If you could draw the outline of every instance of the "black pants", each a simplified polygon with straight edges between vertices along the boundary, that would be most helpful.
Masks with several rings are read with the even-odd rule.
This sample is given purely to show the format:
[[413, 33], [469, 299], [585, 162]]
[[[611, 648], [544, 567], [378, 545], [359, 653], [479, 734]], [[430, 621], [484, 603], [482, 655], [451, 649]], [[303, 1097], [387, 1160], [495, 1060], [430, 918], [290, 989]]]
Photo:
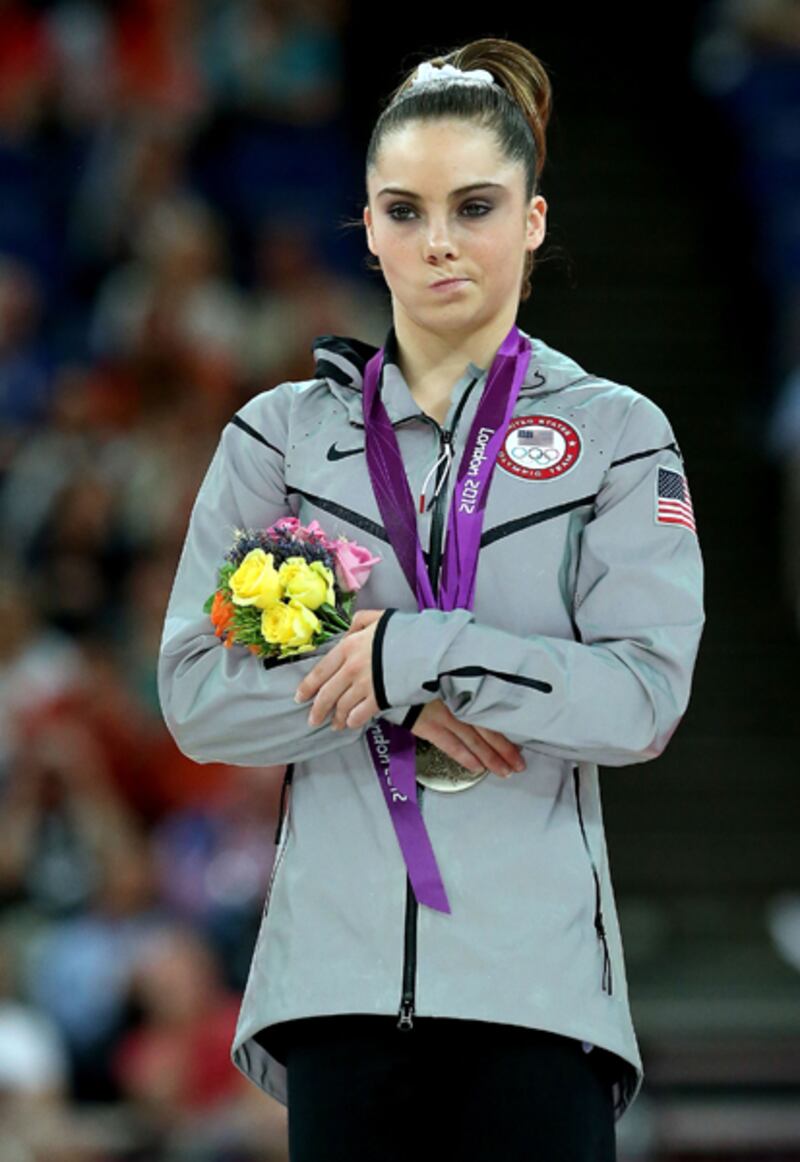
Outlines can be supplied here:
[[287, 1068], [289, 1153], [291, 1162], [425, 1162], [454, 1156], [461, 1162], [614, 1162], [616, 1155], [611, 1077], [615, 1056], [596, 1048], [587, 1054], [578, 1040], [543, 1031], [487, 1022], [417, 1016], [412, 1030], [399, 1030], [394, 1017], [349, 1014], [289, 1022], [280, 1027], [287, 1035], [283, 1045]]

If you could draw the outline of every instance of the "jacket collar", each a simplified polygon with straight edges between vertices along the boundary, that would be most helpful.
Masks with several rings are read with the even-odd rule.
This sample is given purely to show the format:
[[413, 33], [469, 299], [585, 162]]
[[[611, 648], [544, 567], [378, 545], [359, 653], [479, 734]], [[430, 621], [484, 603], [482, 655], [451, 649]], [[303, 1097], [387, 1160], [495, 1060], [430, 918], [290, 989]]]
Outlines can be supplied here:
[[[380, 348], [353, 337], [325, 334], [316, 337], [311, 344], [315, 362], [315, 378], [324, 378], [332, 391], [348, 409], [350, 423], [363, 427], [362, 395], [364, 367]], [[576, 361], [531, 335], [520, 327], [520, 331], [531, 341], [532, 354], [521, 389], [526, 397], [556, 391], [579, 380], [595, 380]], [[389, 328], [384, 342], [385, 354], [381, 397], [392, 425], [419, 416], [422, 412], [411, 392], [397, 363], [397, 339], [393, 323]], [[486, 370], [470, 361], [454, 389], [454, 399], [477, 377], [486, 377]]]

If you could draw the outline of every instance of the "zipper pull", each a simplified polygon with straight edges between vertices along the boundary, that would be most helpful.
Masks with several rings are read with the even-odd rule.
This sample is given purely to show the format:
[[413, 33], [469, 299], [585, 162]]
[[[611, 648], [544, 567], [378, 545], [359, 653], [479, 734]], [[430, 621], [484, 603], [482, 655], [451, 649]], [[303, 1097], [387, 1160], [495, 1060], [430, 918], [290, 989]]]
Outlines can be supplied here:
[[413, 1019], [414, 1007], [413, 1000], [409, 999], [404, 999], [401, 1004], [399, 1018], [396, 1026], [401, 1029], [409, 1029], [413, 1028]]
[[602, 913], [599, 909], [595, 918], [595, 926], [598, 936], [602, 942], [604, 956], [602, 980], [602, 986], [604, 991], [611, 995], [613, 990], [611, 960], [606, 931], [603, 919]]
[[444, 458], [447, 466], [440, 482], [435, 489], [433, 499], [435, 500], [443, 483], [446, 479], [453, 456], [452, 447], [452, 434], [444, 428], [441, 433], [441, 437], [444, 448], [443, 452], [439, 455], [426, 476], [419, 495], [419, 513], [424, 513], [426, 509], [425, 493], [431, 476], [438, 468]]

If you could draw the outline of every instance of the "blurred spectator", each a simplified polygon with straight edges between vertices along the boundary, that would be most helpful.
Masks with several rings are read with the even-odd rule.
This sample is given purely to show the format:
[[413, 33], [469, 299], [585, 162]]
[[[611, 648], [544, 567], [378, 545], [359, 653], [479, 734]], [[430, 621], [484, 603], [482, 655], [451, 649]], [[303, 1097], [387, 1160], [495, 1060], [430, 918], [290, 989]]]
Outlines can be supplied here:
[[222, 225], [210, 208], [199, 199], [183, 197], [157, 203], [143, 221], [136, 240], [135, 256], [112, 273], [100, 288], [91, 334], [92, 347], [99, 357], [131, 360], [143, 376], [163, 376], [165, 371], [179, 383], [192, 384], [196, 404], [216, 424], [224, 424], [235, 404], [239, 348], [243, 334], [244, 302], [240, 291], [226, 277], [228, 254]]
[[0, 450], [0, 475], [5, 470], [12, 451], [21, 437], [31, 428], [45, 419], [52, 385], [53, 370], [51, 360], [38, 329], [41, 305], [38, 281], [33, 271], [22, 262], [0, 255], [0, 423], [3, 432]]
[[14, 975], [14, 964], [11, 951], [6, 938], [0, 939], [0, 1107], [13, 1096], [21, 1095], [43, 1101], [62, 1100], [68, 1095], [70, 1085], [69, 1060], [63, 1036], [57, 1025], [52, 1019], [19, 998]]
[[0, 879], [7, 895], [23, 899], [45, 916], [69, 915], [84, 908], [101, 888], [110, 852], [133, 848], [140, 838], [139, 824], [114, 789], [101, 747], [84, 724], [52, 704], [47, 714], [27, 712], [21, 724], [22, 741], [13, 759], [0, 810]]
[[54, 80], [56, 110], [66, 127], [78, 134], [86, 128], [91, 128], [106, 116], [115, 98], [117, 85], [113, 47], [112, 27], [106, 5], [90, 0], [60, 0], [42, 16], [48, 35], [52, 75]]
[[209, 794], [195, 806], [169, 813], [155, 827], [152, 834], [154, 862], [161, 897], [172, 910], [206, 931], [218, 954], [228, 986], [243, 990], [263, 909], [263, 902], [275, 852], [274, 843], [281, 780], [285, 767], [261, 768], [233, 768], [229, 779], [214, 796]]
[[335, 274], [321, 262], [310, 227], [302, 219], [280, 216], [263, 222], [256, 241], [255, 258], [256, 281], [250, 296], [251, 303], [244, 347], [244, 365], [255, 390], [290, 379], [303, 379], [309, 376], [308, 355], [314, 337], [323, 334], [348, 333], [357, 318], [359, 334], [380, 344], [389, 322], [388, 303], [365, 290], [360, 283]]
[[[29, 565], [31, 554], [47, 523], [58, 525], [61, 514], [58, 505], [59, 497], [83, 481], [94, 478], [103, 492], [113, 486], [124, 472], [125, 439], [108, 425], [102, 402], [103, 387], [101, 377], [87, 368], [65, 367], [60, 369], [47, 416], [48, 422], [29, 435], [12, 456], [0, 486], [0, 534], [6, 552]], [[104, 519], [101, 512], [97, 517], [88, 515], [87, 537], [91, 528], [97, 529]], [[75, 520], [67, 517], [67, 525]]]
[[19, 0], [1, 0], [0, 5], [0, 20], [2, 24], [2, 35], [0, 39], [0, 137], [15, 139], [24, 137], [38, 121], [54, 74], [55, 59], [45, 20], [41, 14]]
[[208, 5], [208, 17], [203, 32], [201, 51], [207, 76], [216, 98], [223, 109], [246, 109], [265, 114], [287, 124], [329, 120], [341, 102], [342, 62], [339, 25], [346, 10], [340, 0], [240, 0], [236, 4], [217, 1]]
[[89, 278], [92, 291], [114, 265], [127, 260], [133, 255], [142, 224], [159, 203], [189, 193], [185, 172], [186, 128], [151, 116], [123, 117], [110, 109], [91, 137], [84, 166], [77, 178], [68, 227], [71, 257], [84, 279]]
[[98, 852], [97, 869], [87, 907], [50, 925], [29, 942], [26, 957], [26, 995], [56, 1022], [68, 1044], [73, 1078], [72, 1096], [78, 1100], [114, 1100], [120, 1095], [108, 1062], [119, 1038], [131, 1023], [128, 990], [131, 974], [145, 936], [164, 924], [167, 914], [154, 894], [152, 872], [146, 846], [140, 839], [126, 841], [120, 831], [108, 833], [117, 843]]
[[3, 1162], [104, 1162], [110, 1156], [104, 1149], [108, 1135], [101, 1135], [94, 1126], [80, 1122], [69, 1106], [71, 1082], [69, 1057], [64, 1039], [56, 1023], [48, 1016], [19, 998], [8, 934], [0, 938], [0, 1139]]
[[197, 56], [196, 41], [202, 17], [202, 6], [190, 0], [124, 0], [113, 6], [115, 58], [119, 100], [124, 110], [145, 110], [173, 120], [191, 122], [200, 117], [206, 108], [208, 99], [204, 76]]
[[[200, 933], [189, 926], [172, 926], [148, 941], [141, 951], [131, 987], [142, 1016], [141, 1023], [124, 1036], [113, 1058], [117, 1080], [163, 1147], [208, 1148], [210, 1141], [222, 1148], [237, 1131], [242, 1103], [249, 1104], [250, 1083], [233, 1066], [229, 1051], [236, 1025], [240, 997], [222, 986], [218, 962]], [[282, 1119], [278, 1126], [279, 1138], [284, 1139]], [[261, 1147], [270, 1150], [268, 1139]]]
[[[57, 701], [80, 680], [82, 665], [80, 652], [70, 637], [45, 623], [35, 602], [31, 596], [22, 573], [7, 564], [0, 575], [0, 614], [4, 627], [0, 640], [0, 797], [3, 793], [13, 760], [27, 740], [26, 721], [39, 719], [51, 704]], [[0, 870], [0, 898], [2, 894], [2, 874]], [[5, 862], [0, 851], [0, 869]]]

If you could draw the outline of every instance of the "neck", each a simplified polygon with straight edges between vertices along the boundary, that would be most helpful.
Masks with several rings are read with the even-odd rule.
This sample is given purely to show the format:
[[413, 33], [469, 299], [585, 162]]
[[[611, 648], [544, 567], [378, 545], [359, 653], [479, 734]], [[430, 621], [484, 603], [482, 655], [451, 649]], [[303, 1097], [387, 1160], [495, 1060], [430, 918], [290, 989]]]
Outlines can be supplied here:
[[397, 362], [413, 397], [424, 409], [446, 414], [454, 385], [463, 374], [468, 363], [472, 362], [482, 369], [490, 368], [499, 349], [515, 321], [515, 314], [507, 313], [492, 320], [483, 327], [469, 331], [466, 335], [461, 332], [433, 332], [419, 326], [405, 314], [395, 312], [394, 327], [397, 343]]

